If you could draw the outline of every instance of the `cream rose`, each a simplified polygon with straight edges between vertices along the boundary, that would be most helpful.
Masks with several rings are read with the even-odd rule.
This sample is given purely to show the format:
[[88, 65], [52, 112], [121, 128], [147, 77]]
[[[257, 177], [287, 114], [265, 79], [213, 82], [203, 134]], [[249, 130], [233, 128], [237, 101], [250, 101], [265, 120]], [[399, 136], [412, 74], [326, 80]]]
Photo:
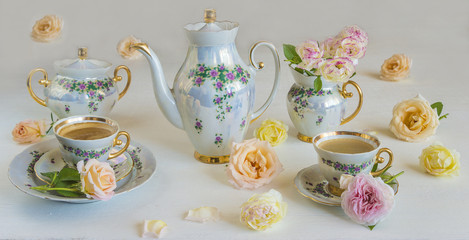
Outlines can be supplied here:
[[428, 173], [437, 176], [444, 176], [459, 175], [460, 163], [460, 155], [457, 151], [449, 149], [440, 144], [434, 144], [424, 149], [419, 157], [421, 166], [425, 168]]
[[91, 198], [99, 200], [108, 200], [112, 198], [114, 194], [114, 189], [116, 188], [116, 184], [115, 175], [114, 171], [108, 162], [101, 162], [95, 159], [89, 159], [85, 165], [83, 160], [77, 163], [77, 169], [80, 174], [80, 176], [82, 187], [82, 192], [84, 192], [88, 198]]
[[283, 166], [278, 159], [277, 155], [271, 145], [266, 141], [260, 141], [255, 138], [247, 140], [240, 143], [233, 143], [230, 159], [227, 169], [227, 175], [230, 177], [229, 182], [237, 188], [254, 189], [269, 183], [283, 170]]
[[262, 194], [255, 194], [244, 203], [241, 207], [241, 214], [240, 218], [241, 222], [245, 223], [248, 227], [254, 230], [262, 231], [272, 226], [272, 224], [279, 222], [286, 214], [287, 208], [287, 203], [283, 201], [282, 196], [277, 190], [271, 189], [270, 191]]
[[319, 69], [321, 74], [325, 80], [332, 82], [338, 83], [342, 83], [348, 81], [355, 71], [355, 68], [352, 61], [348, 58], [340, 57], [328, 59], [321, 65]]
[[433, 110], [428, 102], [420, 94], [417, 97], [403, 101], [394, 106], [393, 111], [393, 117], [390, 123], [390, 130], [394, 133], [397, 138], [410, 142], [416, 142], [423, 141], [430, 136], [434, 135], [439, 124], [439, 120], [436, 111]]
[[139, 58], [139, 57], [143, 55], [134, 48], [131, 48], [131, 45], [142, 42], [141, 40], [134, 37], [135, 36], [130, 35], [119, 42], [117, 46], [117, 51], [122, 58], [132, 60]]
[[37, 121], [38, 120], [26, 120], [16, 124], [16, 125], [12, 132], [13, 140], [19, 143], [34, 143], [40, 141], [42, 137], [46, 136], [46, 126], [45, 121], [41, 120]]
[[43, 42], [49, 42], [59, 37], [60, 36], [63, 24], [61, 19], [58, 17], [54, 15], [46, 15], [35, 23], [34, 27], [33, 25], [31, 36], [34, 41]]
[[272, 146], [276, 146], [282, 143], [287, 139], [288, 135], [288, 126], [281, 121], [272, 119], [268, 119], [263, 121], [260, 127], [255, 130], [254, 135], [256, 137], [260, 140], [263, 141], [268, 141]]
[[398, 81], [408, 77], [412, 63], [411, 59], [405, 55], [403, 54], [395, 54], [390, 58], [385, 60], [381, 67], [381, 78], [385, 80], [394, 81]]

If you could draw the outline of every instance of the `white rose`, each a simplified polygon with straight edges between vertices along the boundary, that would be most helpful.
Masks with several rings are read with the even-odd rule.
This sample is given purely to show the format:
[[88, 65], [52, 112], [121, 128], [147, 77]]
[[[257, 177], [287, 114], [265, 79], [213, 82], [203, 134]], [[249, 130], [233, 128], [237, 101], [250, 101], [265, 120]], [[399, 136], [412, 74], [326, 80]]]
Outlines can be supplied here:
[[45, 16], [41, 19], [37, 21], [36, 22], [32, 29], [32, 31], [31, 36], [34, 41], [43, 42], [49, 42], [59, 37], [60, 36], [63, 24], [62, 25], [62, 20], [58, 17], [54, 15], [49, 15]]

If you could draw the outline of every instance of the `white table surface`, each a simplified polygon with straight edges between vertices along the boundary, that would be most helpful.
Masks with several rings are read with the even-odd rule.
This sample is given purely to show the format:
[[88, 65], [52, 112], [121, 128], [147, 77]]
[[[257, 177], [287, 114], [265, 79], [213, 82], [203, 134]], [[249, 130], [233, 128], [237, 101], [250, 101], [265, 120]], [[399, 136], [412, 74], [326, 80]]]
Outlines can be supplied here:
[[[469, 61], [469, 1], [322, 1], [99, 1], [0, 1], [0, 49], [1, 95], [0, 152], [0, 239], [59, 239], [64, 238], [87, 239], [136, 239], [140, 237], [144, 219], [162, 219], [169, 225], [166, 239], [469, 239], [469, 173], [467, 159], [469, 152], [467, 146], [469, 110]], [[130, 33], [146, 41], [158, 53], [170, 84], [185, 56], [187, 42], [183, 29], [184, 24], [200, 21], [205, 7], [216, 7], [219, 18], [240, 22], [237, 47], [246, 62], [250, 45], [259, 40], [270, 40], [281, 50], [282, 43], [297, 44], [308, 38], [320, 40], [336, 34], [345, 25], [357, 24], [369, 33], [368, 51], [359, 64], [355, 79], [364, 91], [364, 106], [357, 118], [339, 129], [376, 131], [383, 144], [394, 151], [395, 159], [391, 172], [406, 171], [399, 179], [400, 187], [393, 213], [372, 231], [351, 221], [339, 207], [322, 206], [300, 195], [294, 187], [293, 180], [298, 171], [318, 162], [313, 146], [299, 141], [286, 109], [286, 95], [293, 81], [284, 63], [277, 95], [271, 106], [260, 119], [251, 125], [247, 138], [265, 118], [281, 119], [290, 127], [288, 141], [275, 148], [285, 169], [271, 184], [252, 191], [235, 189], [228, 183], [224, 165], [205, 165], [193, 159], [193, 148], [184, 132], [173, 127], [163, 116], [154, 99], [148, 64], [143, 58], [133, 61], [121, 59], [115, 51], [116, 43]], [[25, 82], [30, 69], [44, 66], [53, 77], [53, 60], [75, 57], [78, 46], [88, 46], [90, 57], [108, 60], [115, 65], [124, 64], [132, 68], [133, 80], [127, 95], [119, 102], [110, 115], [139, 142], [150, 148], [157, 160], [158, 168], [154, 177], [142, 187], [106, 202], [80, 205], [43, 200], [20, 192], [8, 181], [7, 170], [12, 159], [30, 145], [18, 145], [12, 140], [11, 131], [17, 122], [27, 119], [49, 119], [50, 110], [36, 103], [28, 94]], [[396, 139], [388, 129], [393, 106], [402, 100], [414, 97], [419, 92], [431, 102], [442, 101], [450, 118], [442, 120], [435, 136], [424, 143], [408, 143]], [[266, 232], [251, 231], [239, 222], [239, 206], [253, 194], [267, 191], [272, 188], [280, 191], [288, 205], [287, 217]], [[460, 177], [438, 178], [425, 173], [418, 163], [421, 150], [437, 140], [461, 153]], [[33, 42], [29, 36], [33, 22], [47, 14], [58, 14], [65, 22], [63, 36], [59, 41], [46, 44]], [[405, 53], [413, 59], [411, 78], [400, 82], [381, 81], [378, 76], [382, 62], [395, 53]], [[268, 50], [261, 50], [258, 59], [265, 59], [267, 67], [256, 78], [257, 93], [256, 106], [260, 106], [272, 87], [272, 61]], [[221, 221], [202, 224], [182, 220], [186, 211], [201, 206], [215, 206], [222, 212]], [[37, 92], [43, 87], [34, 84]]]

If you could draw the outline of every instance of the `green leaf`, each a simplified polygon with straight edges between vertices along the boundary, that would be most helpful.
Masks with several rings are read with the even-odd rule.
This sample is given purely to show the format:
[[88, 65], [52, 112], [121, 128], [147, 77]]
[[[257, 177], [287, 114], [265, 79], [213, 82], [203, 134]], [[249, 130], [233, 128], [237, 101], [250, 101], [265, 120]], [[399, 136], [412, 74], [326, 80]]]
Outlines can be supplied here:
[[376, 171], [378, 167], [378, 163], [375, 163], [372, 168], [371, 172], [375, 172]]
[[369, 231], [372, 231], [376, 225], [371, 225], [373, 226], [369, 226], [367, 227], [371, 230]]
[[438, 117], [439, 115], [440, 117], [443, 107], [443, 106], [442, 102], [436, 102], [432, 104], [431, 105], [432, 108], [437, 110]]
[[356, 72], [354, 72], [351, 76], [350, 78], [353, 78], [356, 74]]
[[301, 58], [296, 52], [295, 46], [288, 44], [283, 44], [283, 48], [285, 57], [287, 59], [292, 63], [294, 64], [298, 64], [302, 62]]
[[[55, 187], [56, 188], [61, 188], [64, 190], [56, 190], [57, 194], [67, 197], [78, 197], [83, 196], [83, 194], [80, 190], [80, 189], [76, 187], [76, 184], [70, 184], [69, 182], [65, 181], [61, 181], [60, 183], [59, 181]], [[65, 190], [66, 189], [68, 190]]]
[[320, 76], [319, 76], [315, 79], [314, 84], [314, 88], [316, 92], [319, 92], [322, 88], [322, 82]]
[[439, 120], [446, 118], [448, 118], [446, 117], [450, 114], [448, 113], [446, 114], [445, 114], [439, 117]]
[[80, 180], [80, 176], [79, 172], [76, 169], [65, 167], [59, 172], [58, 178], [59, 180], [59, 182], [66, 181], [72, 181], [79, 182]]
[[47, 173], [42, 173], [40, 174], [50, 179], [51, 180], [55, 179], [53, 178], [59, 173], [57, 172], [45, 172]]

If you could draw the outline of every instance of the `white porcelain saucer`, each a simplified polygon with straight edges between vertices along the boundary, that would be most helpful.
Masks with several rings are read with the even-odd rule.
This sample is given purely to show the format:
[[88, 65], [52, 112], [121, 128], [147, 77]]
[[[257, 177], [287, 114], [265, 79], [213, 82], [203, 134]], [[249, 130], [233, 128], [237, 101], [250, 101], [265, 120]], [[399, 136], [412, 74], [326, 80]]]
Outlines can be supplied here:
[[[62, 155], [59, 148], [55, 148], [51, 150], [44, 153], [36, 163], [34, 166], [34, 170], [36, 177], [46, 183], [50, 183], [50, 179], [47, 177], [40, 174], [42, 173], [59, 171], [64, 167], [68, 164], [63, 160]], [[116, 180], [118, 181], [122, 180], [130, 174], [134, 165], [134, 162], [128, 152], [124, 152], [124, 153], [117, 157], [113, 159], [108, 160], [110, 166], [114, 169]], [[112, 149], [111, 152], [117, 152], [117, 149]]]
[[[38, 143], [29, 147], [15, 157], [10, 164], [8, 171], [9, 178], [13, 185], [22, 191], [30, 195], [44, 199], [74, 203], [88, 203], [100, 201], [83, 197], [79, 198], [73, 198], [56, 195], [50, 192], [43, 193], [29, 188], [31, 187], [43, 185], [45, 183], [36, 177], [35, 170], [35, 165], [45, 153], [49, 152], [57, 147], [59, 143], [55, 138], [50, 140]], [[134, 141], [131, 141], [130, 145], [126, 151], [127, 155], [133, 160], [134, 166], [129, 175], [117, 183], [117, 187], [115, 191], [115, 197], [119, 195], [130, 191], [139, 187], [148, 181], [152, 177], [156, 170], [156, 160], [151, 152], [144, 146]]]
[[[308, 198], [318, 203], [329, 206], [341, 206], [341, 197], [336, 196], [329, 192], [327, 185], [329, 184], [325, 177], [321, 174], [318, 163], [311, 166], [303, 169], [299, 171], [294, 181], [296, 187], [299, 193]], [[396, 195], [398, 189], [398, 183], [396, 179], [396, 183], [392, 187]]]

